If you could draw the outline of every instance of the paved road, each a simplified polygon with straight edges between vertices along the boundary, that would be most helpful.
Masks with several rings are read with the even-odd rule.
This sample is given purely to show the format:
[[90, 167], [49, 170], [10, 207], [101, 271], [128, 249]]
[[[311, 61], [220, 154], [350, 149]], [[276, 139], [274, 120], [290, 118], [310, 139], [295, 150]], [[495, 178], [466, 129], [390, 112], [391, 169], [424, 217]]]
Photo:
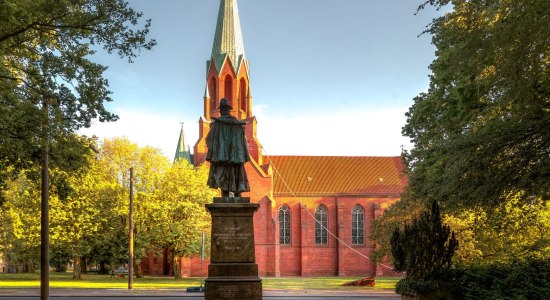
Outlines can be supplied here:
[[[329, 299], [334, 300], [351, 300], [364, 299], [377, 300], [375, 299], [384, 300], [397, 300], [401, 297], [389, 296], [374, 296], [362, 295], [360, 296], [266, 296], [262, 298], [265, 300], [279, 300], [283, 299], [288, 300], [325, 300]], [[194, 300], [204, 300], [204, 297], [200, 297], [162, 296], [148, 296], [150, 297], [139, 296], [123, 297], [125, 296], [117, 297], [78, 297], [73, 296], [69, 297], [50, 297], [51, 300], [68, 300], [72, 299], [83, 300], [173, 300], [177, 299]], [[7, 297], [0, 296], [0, 300], [6, 300], [10, 299], [17, 300], [38, 300], [40, 297], [14, 296], [5, 296]]]
[[[152, 290], [138, 289], [134, 290], [118, 289], [50, 289], [50, 300], [68, 300], [72, 299], [81, 300], [174, 300], [178, 299], [185, 300], [204, 300], [204, 295], [201, 293], [187, 293], [183, 290], [169, 289], [160, 289]], [[390, 290], [371, 290], [354, 289], [350, 290], [301, 290], [297, 291], [279, 290], [265, 290], [263, 293], [263, 300], [338, 300], [366, 299], [373, 300], [377, 299], [382, 300], [399, 300], [401, 297]], [[41, 292], [37, 289], [10, 289], [0, 288], [0, 300], [40, 300], [39, 294]]]

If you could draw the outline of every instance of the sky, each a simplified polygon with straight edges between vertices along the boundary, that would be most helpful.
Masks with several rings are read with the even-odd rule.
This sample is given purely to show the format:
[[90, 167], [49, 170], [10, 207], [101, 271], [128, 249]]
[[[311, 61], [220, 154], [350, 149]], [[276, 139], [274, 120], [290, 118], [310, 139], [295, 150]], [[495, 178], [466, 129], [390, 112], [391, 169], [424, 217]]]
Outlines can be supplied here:
[[[413, 103], [413, 98], [428, 88], [430, 71], [428, 67], [435, 57], [435, 49], [428, 34], [420, 35], [432, 19], [443, 13], [427, 8], [415, 15], [419, 1], [409, 0], [237, 0], [246, 55], [251, 65], [250, 84], [253, 101], [253, 112], [258, 121], [258, 138], [267, 155], [335, 155], [358, 156], [395, 156], [400, 154], [401, 148], [412, 149], [409, 139], [400, 134], [406, 120], [405, 114]], [[108, 79], [114, 101], [105, 106], [121, 118], [113, 123], [95, 122], [90, 129], [82, 129], [79, 133], [106, 138], [124, 136], [141, 146], [151, 146], [161, 149], [166, 156], [173, 160], [182, 121], [187, 144], [192, 148], [198, 138], [198, 121], [203, 112], [203, 98], [206, 81], [206, 61], [210, 59], [220, 0], [129, 0], [130, 6], [152, 20], [150, 36], [159, 44], [151, 51], [143, 50], [134, 63], [100, 51], [90, 59], [109, 67], [104, 76]]]

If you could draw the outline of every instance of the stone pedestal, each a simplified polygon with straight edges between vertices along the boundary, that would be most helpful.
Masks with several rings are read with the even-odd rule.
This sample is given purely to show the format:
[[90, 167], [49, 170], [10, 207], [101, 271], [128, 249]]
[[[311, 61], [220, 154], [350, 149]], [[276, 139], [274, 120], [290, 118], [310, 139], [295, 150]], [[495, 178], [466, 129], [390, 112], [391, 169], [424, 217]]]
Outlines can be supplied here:
[[206, 287], [205, 300], [230, 299], [240, 299], [253, 300], [262, 299], [262, 287], [261, 280], [258, 276], [258, 267], [255, 261], [253, 214], [259, 208], [259, 204], [251, 204], [249, 198], [241, 197], [234, 198], [226, 197], [216, 197], [213, 204], [205, 205], [212, 217], [211, 252], [211, 262], [208, 268], [208, 277], [205, 281]]

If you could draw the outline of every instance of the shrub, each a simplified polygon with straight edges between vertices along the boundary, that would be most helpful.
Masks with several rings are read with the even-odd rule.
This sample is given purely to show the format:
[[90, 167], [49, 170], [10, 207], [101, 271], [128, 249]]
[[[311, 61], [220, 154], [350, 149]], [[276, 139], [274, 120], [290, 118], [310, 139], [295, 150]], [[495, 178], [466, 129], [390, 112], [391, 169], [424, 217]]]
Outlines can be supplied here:
[[494, 263], [486, 265], [465, 267], [462, 273], [460, 280], [461, 293], [465, 299], [531, 299], [535, 300], [544, 299], [550, 299], [550, 258], [531, 258], [521, 261], [514, 261], [510, 263]]
[[391, 251], [393, 259], [394, 270], [400, 272], [405, 271], [407, 277], [419, 280], [423, 280], [438, 279], [442, 278], [451, 266], [451, 260], [454, 253], [458, 246], [458, 242], [451, 231], [449, 226], [443, 224], [441, 218], [438, 204], [435, 200], [432, 205], [431, 211], [425, 212], [411, 224], [406, 225], [404, 229], [395, 228], [391, 238]]
[[67, 266], [70, 261], [70, 255], [66, 250], [62, 249], [52, 249], [50, 255], [49, 264], [53, 267], [55, 272], [66, 272], [67, 270]]

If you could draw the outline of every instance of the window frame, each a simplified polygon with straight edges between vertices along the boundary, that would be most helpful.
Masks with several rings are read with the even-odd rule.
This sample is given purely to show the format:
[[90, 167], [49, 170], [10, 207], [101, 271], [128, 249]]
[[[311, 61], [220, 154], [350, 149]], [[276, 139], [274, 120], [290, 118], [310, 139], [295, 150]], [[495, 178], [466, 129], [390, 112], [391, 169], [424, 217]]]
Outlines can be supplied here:
[[354, 246], [361, 246], [365, 245], [365, 210], [363, 206], [359, 204], [357, 204], [352, 207], [351, 214], [351, 244]]
[[[328, 207], [321, 203], [315, 210], [315, 226], [314, 237], [316, 246], [329, 246], [328, 231]], [[318, 215], [321, 219], [319, 221]], [[324, 221], [323, 219], [324, 216]]]
[[[278, 211], [279, 229], [279, 245], [290, 246], [292, 242], [292, 238], [291, 213], [291, 208], [286, 204], [284, 204], [279, 207]], [[281, 212], [283, 217], [283, 221], [281, 221]]]

